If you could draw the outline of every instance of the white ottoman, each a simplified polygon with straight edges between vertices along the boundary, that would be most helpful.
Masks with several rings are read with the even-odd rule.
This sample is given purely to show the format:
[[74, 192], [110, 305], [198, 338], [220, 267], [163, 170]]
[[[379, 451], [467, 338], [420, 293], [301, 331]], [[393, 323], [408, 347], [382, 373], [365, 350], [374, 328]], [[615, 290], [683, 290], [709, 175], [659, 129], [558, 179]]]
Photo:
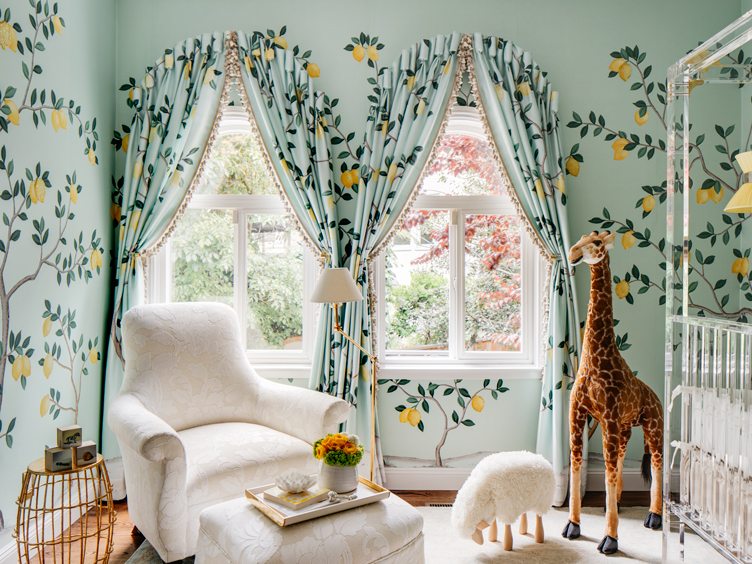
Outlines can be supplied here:
[[364, 564], [376, 562], [394, 564], [424, 564], [423, 519], [419, 512], [394, 494], [385, 500], [286, 527], [279, 527], [253, 507], [243, 497], [209, 507], [200, 513], [200, 527], [195, 564], [247, 564], [264, 563], [295, 564], [341, 563]]

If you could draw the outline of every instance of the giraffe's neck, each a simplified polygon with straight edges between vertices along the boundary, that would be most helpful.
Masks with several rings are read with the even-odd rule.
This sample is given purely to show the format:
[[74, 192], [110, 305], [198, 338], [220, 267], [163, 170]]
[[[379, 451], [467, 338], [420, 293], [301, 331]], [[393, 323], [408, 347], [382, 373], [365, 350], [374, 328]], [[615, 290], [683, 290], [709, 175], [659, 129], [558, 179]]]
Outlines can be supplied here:
[[596, 358], [607, 356], [617, 349], [613, 327], [612, 291], [611, 282], [611, 274], [608, 254], [604, 259], [596, 264], [590, 266], [591, 277], [590, 294], [583, 344], [583, 359], [590, 357]]

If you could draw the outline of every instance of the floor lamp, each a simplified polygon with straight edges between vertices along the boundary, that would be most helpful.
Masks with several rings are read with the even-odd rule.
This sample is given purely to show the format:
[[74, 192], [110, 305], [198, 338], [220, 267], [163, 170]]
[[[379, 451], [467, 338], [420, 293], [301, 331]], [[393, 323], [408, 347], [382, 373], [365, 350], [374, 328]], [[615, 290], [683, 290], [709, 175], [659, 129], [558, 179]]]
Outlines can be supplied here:
[[[344, 268], [326, 268], [322, 272], [310, 299], [314, 303], [327, 303], [333, 305], [334, 311], [334, 331], [338, 333], [358, 350], [367, 355], [371, 364], [371, 403], [370, 426], [370, 465], [369, 480], [374, 481], [376, 441], [375, 421], [376, 413], [377, 367], [378, 358], [365, 349], [342, 329], [339, 319], [339, 304], [350, 302], [362, 301], [363, 297], [361, 292], [348, 269]], [[359, 374], [354, 374], [356, 379]]]

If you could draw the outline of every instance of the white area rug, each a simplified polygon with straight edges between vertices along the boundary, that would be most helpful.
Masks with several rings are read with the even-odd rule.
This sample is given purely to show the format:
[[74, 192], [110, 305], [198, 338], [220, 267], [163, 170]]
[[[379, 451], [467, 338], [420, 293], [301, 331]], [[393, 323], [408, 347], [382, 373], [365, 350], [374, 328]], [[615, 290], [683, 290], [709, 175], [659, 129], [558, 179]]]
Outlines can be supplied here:
[[[530, 534], [524, 536], [517, 534], [517, 527], [513, 526], [514, 540], [514, 551], [508, 552], [504, 551], [501, 543], [485, 543], [481, 546], [468, 539], [459, 538], [450, 527], [450, 508], [417, 507], [425, 519], [424, 529], [427, 564], [518, 563], [560, 564], [598, 562], [628, 562], [661, 563], [661, 532], [644, 529], [642, 522], [647, 512], [646, 508], [622, 508], [620, 514], [619, 537], [619, 552], [607, 557], [596, 551], [603, 534], [605, 519], [603, 510], [598, 508], [584, 508], [582, 516], [582, 535], [578, 540], [570, 541], [561, 537], [561, 532], [567, 520], [568, 512], [564, 509], [553, 509], [543, 518], [546, 538], [543, 544], [535, 544], [532, 534], [535, 520], [531, 520]], [[726, 561], [694, 534], [686, 534], [685, 564], [711, 564]], [[127, 564], [157, 564], [162, 562], [148, 542], [144, 542], [129, 560]], [[680, 562], [677, 535], [671, 535], [674, 541], [669, 550], [669, 562]], [[193, 562], [193, 558], [183, 561], [187, 563]]]

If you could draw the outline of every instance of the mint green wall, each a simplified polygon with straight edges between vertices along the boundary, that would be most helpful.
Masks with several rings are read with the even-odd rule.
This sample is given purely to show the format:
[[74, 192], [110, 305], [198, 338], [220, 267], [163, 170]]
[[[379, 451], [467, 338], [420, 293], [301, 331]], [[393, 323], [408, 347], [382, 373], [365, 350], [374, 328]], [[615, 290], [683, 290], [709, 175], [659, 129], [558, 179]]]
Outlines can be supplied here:
[[[322, 68], [317, 86], [338, 99], [345, 131], [363, 132], [370, 88], [366, 81], [373, 71], [363, 63], [358, 64], [343, 48], [360, 31], [377, 36], [384, 45], [379, 64], [390, 64], [402, 49], [421, 38], [455, 30], [467, 32], [478, 31], [504, 36], [532, 52], [560, 92], [560, 117], [567, 124], [575, 110], [585, 119], [591, 110], [604, 115], [610, 127], [662, 139], [666, 136], [655, 117], [639, 129], [634, 121], [634, 103], [640, 96], [629, 88], [635, 77], [628, 82], [608, 77], [610, 53], [627, 45], [640, 47], [653, 67], [652, 79], [662, 80], [669, 64], [740, 15], [739, 2], [726, 0], [710, 3], [699, 0], [635, 1], [630, 3], [589, 0], [535, 0], [524, 2], [508, 0], [480, 0], [465, 2], [401, 2], [389, 0], [367, 6], [337, 0], [315, 6], [303, 0], [251, 3], [238, 0], [217, 0], [208, 8], [200, 0], [135, 0], [117, 3], [117, 81], [122, 84], [130, 76], [140, 77], [145, 67], [158, 58], [163, 49], [188, 36], [219, 29], [277, 30], [286, 24], [288, 43], [314, 51], [310, 59]], [[565, 152], [577, 142], [584, 162], [577, 178], [569, 177], [568, 187], [571, 236], [576, 240], [580, 234], [602, 227], [590, 220], [601, 215], [605, 205], [614, 219], [634, 221], [636, 232], [649, 228], [655, 245], [665, 232], [665, 209], [660, 202], [644, 219], [638, 207], [645, 185], [659, 185], [665, 177], [665, 158], [660, 152], [650, 160], [637, 158], [637, 149], [623, 161], [615, 162], [609, 142], [593, 137], [593, 127], [582, 141], [577, 129], [562, 128]], [[451, 434], [446, 449], [452, 457], [472, 454], [477, 451], [510, 448], [534, 448], [537, 412], [540, 406], [539, 385], [536, 381], [504, 380], [510, 391], [487, 403], [475, 426], [461, 428]], [[664, 309], [657, 304], [661, 292], [653, 286], [644, 294], [638, 294], [640, 284], [631, 283], [634, 305], [614, 297], [619, 336], [628, 335], [624, 357], [655, 390], [662, 392]], [[393, 407], [398, 398], [382, 391], [381, 400], [385, 456], [432, 460], [442, 416], [434, 410], [424, 418], [425, 432], [399, 421]], [[612, 254], [612, 269], [621, 278], [636, 265], [651, 283], [661, 284], [660, 257], [652, 247], [633, 246], [627, 251], [619, 244]], [[738, 105], [721, 99], [719, 113], [698, 124], [711, 135], [714, 123], [735, 123], [739, 116]], [[731, 278], [728, 268], [730, 249], [725, 248], [709, 271], [715, 278]], [[583, 320], [587, 301], [588, 275], [581, 266], [577, 274]], [[720, 202], [701, 206], [699, 216], [720, 224]], [[632, 458], [642, 454], [641, 434], [636, 432], [630, 448]], [[121, 94], [117, 107], [117, 124], [129, 119]], [[700, 288], [701, 300], [712, 300], [712, 295]], [[590, 450], [601, 450], [597, 436]], [[465, 381], [469, 389], [478, 382]], [[738, 299], [735, 292], [729, 307]]]
[[[41, 69], [27, 81], [21, 68], [24, 61], [30, 66], [32, 55], [26, 48], [23, 54], [16, 44], [3, 44], [3, 30], [0, 30], [0, 105], [5, 105], [6, 113], [0, 114], [9, 131], [0, 131], [0, 153], [5, 152], [5, 170], [0, 171], [0, 213], [13, 218], [13, 202], [18, 207], [28, 200], [27, 219], [20, 215], [13, 223], [13, 231], [19, 229], [19, 239], [9, 244], [6, 224], [0, 230], [0, 239], [8, 253], [0, 251], [1, 296], [7, 295], [12, 287], [26, 276], [32, 277], [5, 303], [0, 303], [3, 315], [9, 312], [9, 332], [23, 335], [19, 341], [4, 339], [0, 347], [13, 357], [28, 356], [28, 378], [12, 370], [10, 361], [5, 369], [0, 416], [0, 508], [6, 527], [0, 534], [0, 548], [9, 542], [23, 470], [28, 463], [44, 454], [44, 446], [56, 443], [55, 427], [74, 423], [78, 406], [77, 421], [84, 427], [84, 439], [99, 440], [101, 361], [96, 357], [103, 352], [109, 279], [110, 222], [108, 215], [112, 164], [111, 137], [114, 109], [114, 1], [81, 0], [59, 3], [60, 31], [45, 39], [41, 26], [36, 41], [44, 45], [32, 56]], [[0, 5], [0, 20], [21, 27], [16, 38], [24, 43], [35, 34], [28, 17], [35, 14], [27, 0], [9, 0]], [[42, 248], [45, 257], [58, 241], [60, 228], [55, 214], [58, 192], [68, 213], [73, 214], [57, 249], [44, 264], [40, 264], [40, 248], [32, 239], [35, 230], [31, 221], [43, 219], [50, 233]], [[58, 304], [64, 317], [69, 311], [76, 316], [70, 335], [57, 334], [59, 321], [50, 317], [50, 331], [42, 327], [46, 299], [56, 312]], [[64, 111], [65, 129], [52, 114], [52, 94], [63, 99], [65, 108], [72, 99], [86, 131], [79, 137], [77, 118]], [[37, 162], [43, 175], [49, 172], [43, 203], [36, 185], [31, 196], [27, 168], [35, 180]], [[73, 277], [68, 285], [65, 273], [61, 284], [56, 281], [57, 270], [65, 269], [62, 258], [73, 256]], [[11, 159], [15, 167], [10, 176], [14, 187], [18, 181], [20, 193], [11, 200], [2, 195], [9, 189], [8, 170]], [[38, 114], [39, 127], [34, 126], [32, 109], [23, 107], [24, 95], [30, 82], [26, 104], [33, 107], [46, 106]], [[104, 257], [100, 269], [91, 263], [93, 249]], [[65, 368], [71, 366], [80, 397], [76, 402], [70, 374]], [[8, 113], [9, 101], [20, 110], [18, 115]], [[56, 407], [49, 408], [55, 399], [62, 409], [55, 420]], [[49, 351], [48, 372], [41, 364]], [[71, 198], [70, 183], [76, 187], [77, 198]], [[43, 8], [39, 16], [40, 23], [47, 16]], [[74, 248], [80, 233], [82, 248]], [[55, 264], [56, 254], [61, 253], [61, 263]], [[90, 158], [86, 150], [96, 147]], [[51, 19], [46, 25], [55, 27]]]

